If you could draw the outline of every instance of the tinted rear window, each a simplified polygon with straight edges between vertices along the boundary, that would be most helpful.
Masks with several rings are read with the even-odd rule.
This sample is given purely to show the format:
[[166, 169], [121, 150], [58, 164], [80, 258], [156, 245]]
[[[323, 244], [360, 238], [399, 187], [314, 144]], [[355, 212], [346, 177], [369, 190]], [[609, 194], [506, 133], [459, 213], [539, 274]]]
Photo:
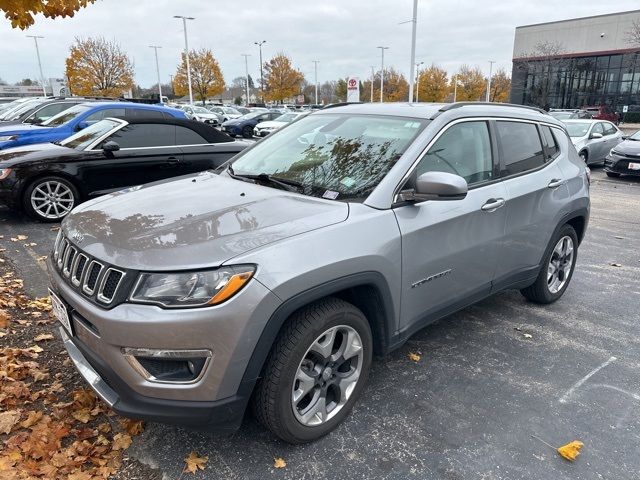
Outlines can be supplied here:
[[505, 121], [497, 121], [497, 131], [501, 146], [503, 163], [502, 168], [502, 175], [505, 176], [517, 174], [540, 167], [545, 164], [545, 160], [538, 130], [536, 125], [532, 123]]

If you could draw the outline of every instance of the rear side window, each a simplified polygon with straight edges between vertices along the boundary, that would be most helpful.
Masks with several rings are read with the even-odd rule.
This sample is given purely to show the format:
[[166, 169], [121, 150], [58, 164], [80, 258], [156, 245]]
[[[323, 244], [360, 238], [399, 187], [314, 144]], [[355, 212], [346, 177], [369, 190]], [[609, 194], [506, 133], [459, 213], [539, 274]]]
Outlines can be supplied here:
[[205, 144], [210, 143], [200, 135], [194, 131], [188, 128], [181, 126], [176, 126], [176, 145], [196, 145]]
[[557, 157], [559, 153], [559, 149], [554, 135], [551, 128], [547, 126], [541, 126], [541, 130], [544, 150], [547, 161], [553, 159]]
[[88, 116], [85, 120], [85, 122], [90, 123], [94, 123], [108, 117], [125, 117], [125, 108], [108, 108], [106, 109], [100, 110]]
[[538, 130], [536, 125], [532, 123], [517, 122], [509, 121], [497, 121], [497, 133], [501, 146], [503, 163], [501, 172], [503, 176], [507, 176], [517, 174], [538, 168], [545, 164], [545, 158]]
[[121, 148], [134, 148], [155, 147], [175, 145], [175, 126], [171, 125], [157, 124], [133, 124], [125, 127], [113, 134], [107, 141], [115, 141]]
[[617, 131], [616, 127], [613, 124], [609, 123], [605, 123], [603, 124], [604, 128], [604, 135], [606, 136], [615, 134]]
[[164, 119], [163, 112], [154, 110], [150, 110], [137, 108], [138, 109], [132, 108], [128, 108], [126, 114], [134, 118], [157, 119]]

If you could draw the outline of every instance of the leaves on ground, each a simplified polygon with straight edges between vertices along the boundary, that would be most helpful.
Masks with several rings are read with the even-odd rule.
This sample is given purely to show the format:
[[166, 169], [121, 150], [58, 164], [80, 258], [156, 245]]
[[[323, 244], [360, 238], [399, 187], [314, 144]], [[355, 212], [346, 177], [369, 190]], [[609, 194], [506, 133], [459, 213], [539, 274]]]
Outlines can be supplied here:
[[526, 333], [524, 333], [522, 334], [525, 339], [531, 339], [533, 337], [532, 334]]
[[408, 354], [409, 361], [410, 360], [414, 362], [419, 362], [422, 356], [417, 353], [411, 352]]
[[280, 469], [281, 468], [285, 468], [287, 464], [286, 465], [286, 461], [283, 458], [279, 457], [275, 458], [274, 459], [274, 468]]
[[51, 334], [41, 334], [37, 336], [34, 339], [35, 342], [40, 342], [54, 339], [54, 336]]
[[185, 459], [186, 465], [184, 471], [190, 473], [196, 473], [198, 469], [203, 470], [204, 469], [209, 457], [207, 456], [200, 457], [196, 452], [192, 451]]
[[13, 410], [9, 411], [0, 413], [0, 433], [8, 434], [12, 429], [18, 422], [21, 416], [21, 410]]
[[558, 448], [557, 451], [562, 457], [570, 461], [574, 461], [579, 454], [581, 449], [583, 446], [583, 442], [576, 440], [571, 442]]
[[18, 235], [9, 239], [13, 242], [23, 241], [28, 239], [28, 236], [24, 235]]

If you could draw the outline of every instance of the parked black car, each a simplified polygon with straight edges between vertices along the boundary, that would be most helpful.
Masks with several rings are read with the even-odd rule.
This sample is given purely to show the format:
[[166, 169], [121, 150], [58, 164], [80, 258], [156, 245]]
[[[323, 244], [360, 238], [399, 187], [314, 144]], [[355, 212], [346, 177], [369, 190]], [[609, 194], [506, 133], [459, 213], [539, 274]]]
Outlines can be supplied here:
[[627, 138], [622, 142], [613, 147], [605, 158], [604, 169], [608, 177], [617, 177], [624, 175], [640, 176], [640, 131], [638, 131]]
[[244, 141], [235, 141], [227, 135], [197, 121], [178, 119], [151, 119], [122, 117], [102, 120], [82, 130], [59, 143], [38, 144], [12, 148], [0, 152], [0, 201], [14, 208], [22, 208], [33, 217], [42, 221], [59, 221], [79, 203], [90, 198], [137, 185], [218, 167], [250, 144]]

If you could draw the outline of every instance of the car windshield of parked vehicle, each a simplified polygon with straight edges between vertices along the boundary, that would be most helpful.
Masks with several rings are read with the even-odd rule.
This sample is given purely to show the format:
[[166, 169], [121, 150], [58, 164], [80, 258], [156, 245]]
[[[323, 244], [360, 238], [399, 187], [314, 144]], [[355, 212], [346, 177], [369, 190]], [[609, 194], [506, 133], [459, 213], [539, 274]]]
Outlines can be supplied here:
[[59, 145], [78, 150], [84, 150], [97, 140], [110, 132], [115, 128], [122, 124], [114, 120], [106, 119], [97, 122], [62, 141]]
[[225, 112], [223, 113], [232, 114], [239, 114], [241, 113], [237, 110], [233, 108], [229, 107], [224, 107], [221, 109]]
[[266, 112], [264, 111], [255, 111], [257, 112], [252, 112], [242, 116], [237, 119], [241, 121], [244, 120], [250, 120], [258, 117], [264, 114]]
[[636, 141], [640, 141], [640, 130], [639, 130], [627, 138], [628, 139]]
[[286, 113], [276, 118], [275, 121], [289, 123], [296, 119], [299, 115], [300, 114], [294, 113]]
[[353, 199], [364, 200], [388, 172], [427, 123], [424, 119], [366, 115], [324, 114], [307, 117], [276, 133], [242, 155], [230, 166], [229, 174], [256, 178], [259, 183], [264, 179], [267, 186], [279, 182], [294, 186], [300, 193], [332, 199]]
[[205, 108], [200, 106], [192, 106], [193, 112], [196, 113], [210, 114], [211, 112]]
[[574, 112], [550, 112], [550, 115], [555, 118], [559, 120], [563, 120], [570, 119], [574, 116]]
[[566, 122], [565, 125], [570, 137], [581, 137], [586, 136], [588, 132], [591, 125], [591, 123], [583, 122]]
[[55, 127], [63, 125], [74, 119], [85, 112], [91, 108], [87, 105], [76, 105], [52, 117], [39, 125], [49, 127]]

